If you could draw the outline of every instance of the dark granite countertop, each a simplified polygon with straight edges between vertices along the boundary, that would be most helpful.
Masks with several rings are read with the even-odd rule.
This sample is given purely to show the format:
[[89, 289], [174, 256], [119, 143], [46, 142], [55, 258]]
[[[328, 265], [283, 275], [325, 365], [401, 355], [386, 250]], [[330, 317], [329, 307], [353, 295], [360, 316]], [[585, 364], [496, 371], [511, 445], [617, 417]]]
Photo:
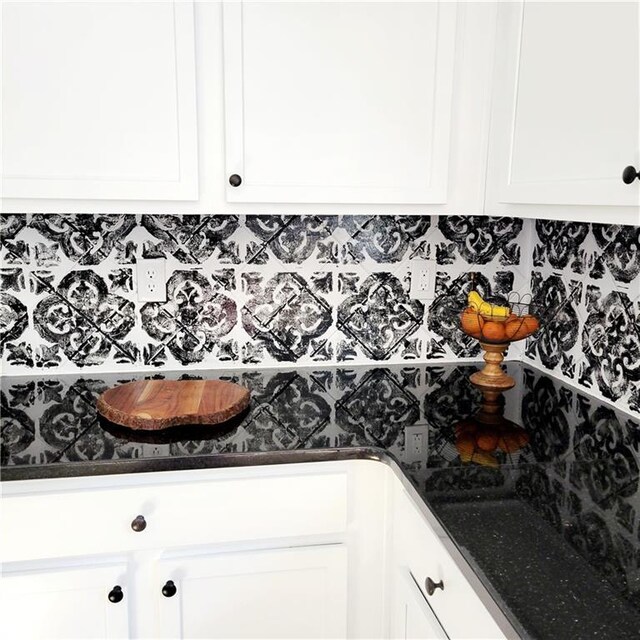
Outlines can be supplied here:
[[[201, 372], [188, 378], [215, 377], [237, 381], [251, 389], [252, 401], [246, 415], [224, 428], [197, 427], [164, 433], [137, 434], [100, 423], [95, 412], [96, 397], [109, 386], [145, 376], [116, 374], [2, 378], [1, 385], [1, 480], [23, 479], [351, 458], [395, 459], [515, 626], [532, 638], [640, 638], [640, 424], [637, 416], [622, 413], [527, 366], [509, 364], [509, 371], [518, 385], [505, 394], [504, 416], [523, 430], [503, 421], [496, 425], [467, 419], [479, 410], [481, 397], [467, 380], [473, 366], [444, 365]], [[406, 462], [404, 427], [425, 424], [429, 446], [422, 459]], [[501, 437], [509, 454], [491, 447]], [[176, 372], [163, 377], [188, 377]]]

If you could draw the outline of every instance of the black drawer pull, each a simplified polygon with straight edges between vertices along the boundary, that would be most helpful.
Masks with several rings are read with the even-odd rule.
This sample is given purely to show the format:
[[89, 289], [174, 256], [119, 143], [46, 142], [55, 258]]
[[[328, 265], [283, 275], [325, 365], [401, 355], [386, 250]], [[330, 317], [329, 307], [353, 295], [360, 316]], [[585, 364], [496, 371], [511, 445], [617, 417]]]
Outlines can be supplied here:
[[142, 515], [138, 515], [131, 523], [131, 528], [136, 532], [141, 532], [146, 528], [147, 524], [145, 519]]
[[640, 180], [640, 171], [636, 171], [635, 166], [627, 166], [623, 171], [622, 175], [622, 179], [625, 184], [631, 184], [636, 178]]
[[436, 589], [440, 589], [444, 590], [444, 585], [442, 580], [436, 583], [429, 577], [426, 578], [425, 584], [428, 596], [432, 596]]
[[123, 600], [124, 596], [122, 589], [119, 585], [115, 585], [109, 593], [108, 596], [109, 601], [113, 603], [118, 603]]
[[229, 182], [232, 187], [236, 187], [240, 186], [242, 182], [242, 177], [237, 174], [232, 174], [229, 179]]
[[162, 588], [162, 595], [168, 598], [173, 597], [177, 593], [177, 589], [173, 581], [168, 580]]

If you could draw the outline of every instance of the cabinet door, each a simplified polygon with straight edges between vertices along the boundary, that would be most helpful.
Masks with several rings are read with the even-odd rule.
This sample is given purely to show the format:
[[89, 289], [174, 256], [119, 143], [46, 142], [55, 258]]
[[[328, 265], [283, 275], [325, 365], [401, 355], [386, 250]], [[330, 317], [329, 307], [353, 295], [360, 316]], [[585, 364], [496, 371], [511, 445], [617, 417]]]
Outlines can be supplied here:
[[437, 640], [448, 639], [447, 635], [416, 583], [412, 575], [407, 571], [398, 571], [396, 576], [391, 617], [391, 637], [395, 639], [432, 639]]
[[235, 202], [397, 203], [445, 203], [447, 197], [457, 5], [450, 2], [257, 2], [227, 2], [224, 6], [224, 63], [227, 177], [237, 173], [243, 181], [237, 188], [227, 184], [227, 200]]
[[[43, 569], [15, 572], [7, 571], [6, 565], [0, 583], [0, 637], [14, 640], [25, 639], [116, 638], [129, 638], [129, 595], [126, 566], [119, 564], [107, 566]], [[113, 599], [120, 601], [114, 602], [109, 600], [110, 593]], [[121, 592], [112, 590], [120, 586]]]
[[[158, 619], [157, 638], [281, 638], [346, 637], [346, 582], [347, 560], [346, 549], [340, 545], [323, 546], [191, 557], [159, 562], [156, 570]], [[176, 589], [175, 595], [163, 596], [160, 589], [171, 579]]]
[[536, 205], [581, 205], [583, 209], [564, 210], [564, 215], [577, 219], [597, 216], [598, 210], [585, 213], [587, 207], [609, 207], [599, 213], [607, 220], [640, 224], [640, 181], [627, 185], [622, 180], [623, 169], [628, 165], [640, 166], [640, 75], [639, 4], [634, 2], [508, 2], [499, 4], [495, 79], [486, 213], [519, 212], [511, 204], [535, 205], [538, 217], [554, 217], [554, 211], [563, 212], [560, 207], [541, 208]]
[[186, 0], [153, 2], [2, 2], [2, 185], [4, 197], [29, 198], [192, 200], [198, 197], [197, 160], [194, 28], [192, 3]]

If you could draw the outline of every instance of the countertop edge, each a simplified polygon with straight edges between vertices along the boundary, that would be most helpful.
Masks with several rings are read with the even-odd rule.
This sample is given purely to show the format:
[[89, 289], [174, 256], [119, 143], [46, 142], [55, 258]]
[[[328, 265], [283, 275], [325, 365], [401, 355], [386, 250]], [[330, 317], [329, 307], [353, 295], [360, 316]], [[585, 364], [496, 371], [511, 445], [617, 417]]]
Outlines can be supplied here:
[[392, 455], [380, 448], [372, 447], [346, 447], [336, 448], [301, 449], [288, 451], [224, 453], [201, 455], [149, 458], [143, 459], [126, 459], [46, 464], [39, 465], [7, 466], [0, 471], [0, 483], [37, 479], [50, 479], [74, 477], [187, 470], [302, 463], [325, 461], [359, 459], [374, 460], [389, 464], [393, 461], [406, 478], [399, 465]]

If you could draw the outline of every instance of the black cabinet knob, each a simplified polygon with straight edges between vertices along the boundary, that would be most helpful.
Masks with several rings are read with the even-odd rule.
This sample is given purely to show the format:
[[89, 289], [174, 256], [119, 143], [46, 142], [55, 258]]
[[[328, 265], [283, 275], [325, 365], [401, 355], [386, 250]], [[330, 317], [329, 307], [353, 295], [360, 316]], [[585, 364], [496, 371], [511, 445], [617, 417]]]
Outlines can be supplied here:
[[119, 585], [115, 585], [109, 593], [108, 596], [109, 601], [113, 603], [118, 603], [123, 600], [124, 596], [122, 589]]
[[241, 185], [242, 181], [242, 180], [241, 176], [237, 174], [230, 175], [229, 182], [232, 187], [237, 187]]
[[640, 171], [636, 171], [635, 167], [632, 166], [628, 166], [623, 170], [622, 177], [623, 182], [627, 184], [631, 184], [636, 178], [640, 180]]
[[141, 532], [146, 528], [147, 524], [145, 519], [142, 515], [138, 515], [131, 523], [131, 528], [136, 532]]
[[436, 583], [429, 577], [427, 577], [425, 584], [428, 595], [431, 596], [433, 595], [436, 589], [440, 589], [444, 590], [444, 585], [442, 580]]
[[172, 597], [177, 593], [177, 589], [173, 581], [168, 580], [162, 588], [162, 595], [168, 598]]

